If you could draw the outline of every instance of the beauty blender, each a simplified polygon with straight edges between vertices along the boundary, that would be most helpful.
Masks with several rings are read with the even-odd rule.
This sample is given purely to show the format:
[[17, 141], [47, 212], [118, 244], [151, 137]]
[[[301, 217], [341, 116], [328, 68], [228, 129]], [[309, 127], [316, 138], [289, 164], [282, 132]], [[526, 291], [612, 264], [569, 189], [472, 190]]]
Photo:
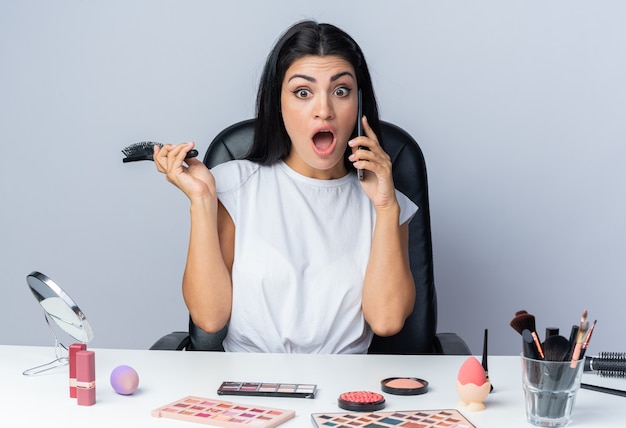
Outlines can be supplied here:
[[456, 387], [458, 395], [461, 399], [460, 405], [464, 406], [467, 410], [474, 411], [479, 411], [485, 408], [483, 401], [489, 394], [491, 386], [484, 369], [480, 362], [474, 356], [468, 357], [459, 370]]
[[471, 356], [472, 357], [467, 358], [459, 370], [458, 377], [458, 381], [463, 385], [471, 383], [477, 386], [482, 386], [487, 380], [486, 376], [485, 371], [481, 364], [475, 357]]
[[131, 395], [137, 390], [139, 382], [139, 377], [136, 371], [132, 367], [125, 365], [120, 365], [113, 370], [110, 377], [110, 382], [114, 390], [121, 395]]

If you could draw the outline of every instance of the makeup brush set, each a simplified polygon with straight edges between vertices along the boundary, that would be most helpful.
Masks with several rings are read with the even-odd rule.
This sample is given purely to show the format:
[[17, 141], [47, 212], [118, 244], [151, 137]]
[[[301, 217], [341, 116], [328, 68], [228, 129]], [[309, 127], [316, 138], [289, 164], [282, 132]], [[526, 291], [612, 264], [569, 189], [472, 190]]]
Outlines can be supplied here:
[[[573, 368], [577, 362], [584, 359], [584, 372], [592, 372], [602, 377], [621, 378], [626, 378], [626, 352], [602, 352], [596, 357], [584, 356], [595, 328], [597, 321], [589, 322], [587, 309], [583, 311], [579, 323], [572, 325], [569, 338], [559, 335], [559, 328], [553, 327], [546, 328], [543, 342], [542, 343], [536, 330], [536, 320], [534, 315], [524, 310], [519, 310], [509, 324], [522, 336], [522, 353], [524, 357], [536, 360], [563, 362], [570, 361]], [[626, 391], [611, 389], [582, 383], [581, 388], [594, 390], [617, 395], [626, 396]]]
[[543, 343], [540, 340], [536, 328], [536, 323], [535, 316], [524, 310], [516, 311], [515, 317], [510, 322], [511, 327], [515, 330], [522, 336], [523, 354], [525, 357], [538, 360], [557, 361], [577, 361], [583, 358], [595, 327], [596, 321], [590, 327], [587, 310], [583, 311], [581, 318], [580, 323], [572, 326], [569, 339], [559, 334], [559, 329], [554, 327], [550, 327], [546, 329], [546, 334]]

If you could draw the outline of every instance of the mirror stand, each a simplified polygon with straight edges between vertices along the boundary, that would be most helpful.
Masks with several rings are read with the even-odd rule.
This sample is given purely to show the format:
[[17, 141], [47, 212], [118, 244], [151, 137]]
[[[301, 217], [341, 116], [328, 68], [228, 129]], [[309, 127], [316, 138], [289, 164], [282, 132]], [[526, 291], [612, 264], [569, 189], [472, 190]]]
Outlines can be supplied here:
[[[26, 276], [27, 282], [31, 291], [44, 310], [45, 320], [55, 339], [55, 347], [56, 359], [46, 364], [23, 371], [26, 376], [38, 374], [69, 363], [69, 355], [68, 346], [73, 342], [78, 342], [86, 344], [93, 338], [93, 331], [84, 314], [67, 294], [52, 280], [40, 272], [35, 271]], [[57, 331], [64, 337], [66, 341], [60, 339]]]
[[66, 365], [69, 363], [68, 350], [59, 339], [52, 326], [49, 319], [48, 315], [44, 310], [44, 316], [47, 324], [54, 337], [55, 343], [55, 352], [56, 358], [50, 362], [45, 364], [41, 365], [25, 370], [22, 374], [26, 376], [36, 375], [58, 367]]

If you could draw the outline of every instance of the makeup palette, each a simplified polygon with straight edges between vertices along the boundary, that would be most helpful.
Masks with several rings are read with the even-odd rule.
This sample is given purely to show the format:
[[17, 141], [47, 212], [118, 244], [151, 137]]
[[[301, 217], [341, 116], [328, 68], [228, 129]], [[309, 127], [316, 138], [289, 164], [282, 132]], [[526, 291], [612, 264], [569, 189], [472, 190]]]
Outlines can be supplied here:
[[301, 398], [314, 398], [318, 387], [314, 384], [275, 383], [243, 382], [224, 381], [217, 390], [218, 395], [233, 395], [256, 396], [290, 397]]
[[341, 394], [338, 399], [338, 406], [344, 410], [364, 412], [372, 412], [384, 408], [385, 404], [385, 399], [381, 394], [369, 391], [349, 391]]
[[381, 388], [383, 392], [398, 395], [418, 395], [426, 393], [428, 389], [428, 382], [422, 379], [410, 377], [395, 377], [391, 378], [388, 378], [381, 381]]
[[275, 427], [294, 417], [295, 411], [255, 406], [193, 396], [188, 396], [179, 400], [151, 411], [152, 416], [200, 423], [213, 426], [234, 428], [248, 426], [263, 428]]
[[461, 413], [453, 409], [448, 410], [427, 410], [384, 412], [373, 412], [365, 414], [347, 413], [315, 413], [311, 415], [314, 427], [319, 428], [359, 428], [357, 427], [377, 428], [476, 428], [476, 426], [469, 422]]

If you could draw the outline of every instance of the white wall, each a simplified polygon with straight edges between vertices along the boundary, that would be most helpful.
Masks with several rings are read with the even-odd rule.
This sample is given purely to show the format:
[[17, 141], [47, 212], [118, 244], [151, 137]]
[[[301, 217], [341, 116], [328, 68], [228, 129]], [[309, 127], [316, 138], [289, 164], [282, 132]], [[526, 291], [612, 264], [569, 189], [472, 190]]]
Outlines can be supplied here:
[[521, 340], [508, 324], [516, 310], [523, 308], [537, 314], [539, 330], [551, 324], [568, 331], [585, 307], [598, 322], [590, 352], [625, 349], [623, 305], [626, 281], [626, 167], [626, 49], [626, 3], [619, 1], [343, 1], [319, 1], [302, 6], [291, 0], [258, 2], [33, 0], [0, 2], [0, 141], [2, 149], [0, 231], [0, 344], [52, 345], [40, 308], [26, 287], [25, 275], [37, 269], [61, 284], [86, 313], [95, 330], [94, 347], [147, 348], [163, 333], [186, 328], [187, 314], [179, 291], [188, 234], [188, 202], [149, 163], [123, 164], [120, 150], [128, 144], [148, 139], [171, 143], [195, 139], [202, 153], [219, 129], [252, 115], [257, 81], [267, 52], [280, 33], [290, 24], [305, 17], [335, 23], [353, 35], [364, 48], [372, 70], [384, 119], [401, 125], [414, 134], [423, 148], [429, 168], [433, 233], [441, 331], [458, 331], [479, 355], [484, 327], [490, 329], [490, 350], [497, 354], [518, 354]]

